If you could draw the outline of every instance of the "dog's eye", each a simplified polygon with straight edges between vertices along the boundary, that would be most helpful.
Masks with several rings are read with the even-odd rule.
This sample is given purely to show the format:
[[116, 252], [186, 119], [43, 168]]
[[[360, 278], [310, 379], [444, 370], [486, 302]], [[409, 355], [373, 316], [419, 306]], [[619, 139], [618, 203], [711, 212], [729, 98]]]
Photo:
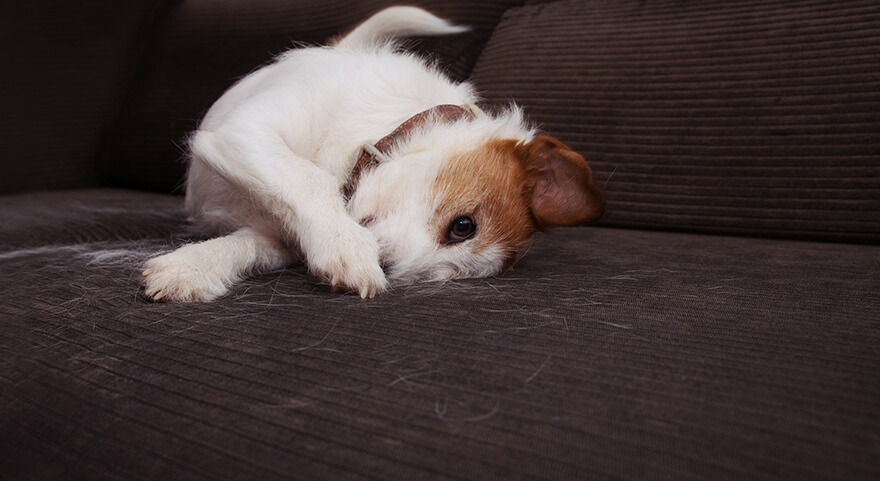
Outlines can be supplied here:
[[472, 217], [468, 216], [463, 216], [457, 218], [451, 223], [448, 234], [450, 242], [454, 243], [457, 242], [461, 242], [473, 236], [476, 231], [476, 223]]

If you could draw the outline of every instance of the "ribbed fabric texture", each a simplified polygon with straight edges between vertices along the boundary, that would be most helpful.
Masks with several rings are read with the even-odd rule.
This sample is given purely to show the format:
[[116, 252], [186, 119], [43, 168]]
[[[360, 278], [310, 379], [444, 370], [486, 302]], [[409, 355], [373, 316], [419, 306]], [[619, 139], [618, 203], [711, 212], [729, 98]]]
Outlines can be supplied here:
[[86, 2], [61, 2], [53, 0], [0, 2], [0, 136], [2, 172], [0, 176], [0, 193], [32, 190], [95, 186], [99, 183], [96, 162], [102, 132], [124, 92], [138, 49], [155, 11], [170, 0], [141, 0], [121, 2], [112, 0], [90, 0]]
[[[402, 287], [368, 302], [316, 285], [301, 266], [249, 279], [217, 302], [191, 305], [149, 303], [140, 295], [139, 268], [142, 259], [171, 245], [183, 222], [179, 198], [111, 191], [0, 198], [0, 263], [0, 479], [46, 481], [93, 480], [493, 480], [876, 480], [880, 475], [880, 409], [879, 247], [664, 233], [605, 228], [560, 230], [540, 238], [516, 269], [499, 278]], [[24, 203], [35, 212], [57, 212], [54, 222], [8, 215]], [[41, 225], [41, 235], [6, 241]], [[75, 236], [69, 226], [84, 226]]]
[[595, 168], [608, 196], [607, 225], [868, 242], [880, 242], [880, 3], [873, 1], [828, 2], [815, 0], [770, 2], [595, 1], [542, 2], [508, 11], [475, 68], [472, 78], [490, 102], [503, 104], [513, 99], [525, 106], [527, 112], [542, 127], [585, 155]]
[[[266, 0], [224, 3], [221, 9], [215, 0], [185, 1], [160, 24], [145, 53], [118, 120], [109, 134], [101, 162], [102, 180], [105, 185], [133, 187], [168, 192], [180, 187], [185, 169], [184, 156], [187, 136], [196, 128], [200, 119], [217, 98], [237, 80], [298, 43], [325, 44], [331, 38], [348, 31], [377, 11], [399, 3], [391, 0], [302, 2], [283, 0]], [[522, 5], [522, 0], [459, 1], [424, 0], [406, 3], [423, 7], [441, 17], [472, 27], [472, 32], [439, 38], [413, 39], [410, 45], [429, 58], [433, 58], [455, 78], [465, 79], [503, 12], [512, 5]]]

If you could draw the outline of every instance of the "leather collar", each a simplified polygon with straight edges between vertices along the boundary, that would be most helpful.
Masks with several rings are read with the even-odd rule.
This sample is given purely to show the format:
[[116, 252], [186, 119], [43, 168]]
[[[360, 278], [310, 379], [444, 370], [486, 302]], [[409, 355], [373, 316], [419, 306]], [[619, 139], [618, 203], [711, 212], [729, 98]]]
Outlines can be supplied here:
[[346, 199], [350, 199], [354, 193], [362, 176], [383, 162], [400, 141], [405, 138], [414, 130], [431, 121], [447, 123], [451, 123], [463, 118], [471, 119], [475, 116], [472, 111], [457, 105], [446, 104], [436, 106], [415, 115], [403, 123], [388, 135], [384, 137], [374, 144], [365, 145], [343, 189], [343, 194]]

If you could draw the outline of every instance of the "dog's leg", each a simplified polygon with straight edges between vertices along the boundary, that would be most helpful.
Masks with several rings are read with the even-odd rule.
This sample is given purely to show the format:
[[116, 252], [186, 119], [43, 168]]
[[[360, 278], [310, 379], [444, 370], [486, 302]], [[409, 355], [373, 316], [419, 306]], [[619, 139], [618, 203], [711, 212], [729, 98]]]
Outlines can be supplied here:
[[293, 256], [280, 241], [263, 235], [249, 228], [243, 228], [229, 235], [183, 246], [172, 252], [150, 259], [144, 267], [145, 294], [155, 300], [187, 302], [192, 301], [209, 301], [226, 294], [231, 286], [249, 273], [280, 268], [292, 263]]
[[294, 154], [280, 135], [264, 130], [240, 126], [215, 133], [203, 131], [198, 132], [191, 143], [193, 154], [210, 166], [219, 174], [239, 187], [280, 222], [285, 233], [298, 243], [312, 272], [330, 282], [333, 287], [340, 286], [356, 291], [363, 298], [372, 297], [386, 289], [387, 281], [379, 262], [379, 246], [373, 235], [348, 215], [341, 192], [341, 181], [309, 160]]

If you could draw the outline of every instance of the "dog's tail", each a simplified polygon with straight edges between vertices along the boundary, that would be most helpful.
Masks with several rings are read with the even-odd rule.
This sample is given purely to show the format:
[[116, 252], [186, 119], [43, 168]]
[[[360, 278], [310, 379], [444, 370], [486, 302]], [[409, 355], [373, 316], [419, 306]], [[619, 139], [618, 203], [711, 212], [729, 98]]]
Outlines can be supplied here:
[[420, 35], [443, 35], [461, 33], [469, 30], [468, 27], [454, 25], [420, 8], [405, 6], [397, 6], [385, 9], [375, 14], [358, 26], [352, 31], [336, 41], [333, 45], [342, 48], [361, 48], [366, 46], [377, 45], [393, 38]]

